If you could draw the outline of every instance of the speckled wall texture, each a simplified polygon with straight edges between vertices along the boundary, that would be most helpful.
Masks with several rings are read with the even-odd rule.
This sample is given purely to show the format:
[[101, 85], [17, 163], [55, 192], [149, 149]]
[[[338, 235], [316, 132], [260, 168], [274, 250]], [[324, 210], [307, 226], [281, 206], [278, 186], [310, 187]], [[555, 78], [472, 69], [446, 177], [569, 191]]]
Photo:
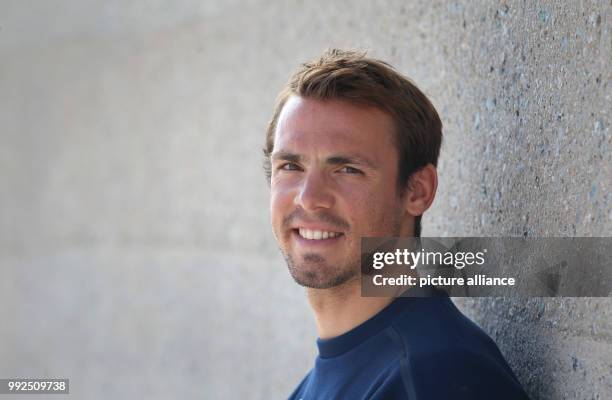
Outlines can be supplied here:
[[[30, 2], [0, 1], [0, 315], [0, 377], [70, 377], [72, 398], [108, 399], [229, 398], [269, 399], [286, 397], [311, 364], [316, 350], [314, 324], [302, 292], [289, 278], [269, 228], [268, 189], [261, 168], [262, 137], [277, 93], [293, 68], [329, 47], [358, 47], [397, 66], [429, 95], [443, 118], [445, 137], [440, 160], [438, 197], [424, 218], [424, 236], [610, 236], [612, 225], [610, 153], [612, 46], [610, 1], [347, 1], [182, 0], [124, 1], [72, 0]], [[457, 304], [491, 334], [534, 399], [612, 399], [612, 320], [610, 299], [496, 299], [456, 299]]]

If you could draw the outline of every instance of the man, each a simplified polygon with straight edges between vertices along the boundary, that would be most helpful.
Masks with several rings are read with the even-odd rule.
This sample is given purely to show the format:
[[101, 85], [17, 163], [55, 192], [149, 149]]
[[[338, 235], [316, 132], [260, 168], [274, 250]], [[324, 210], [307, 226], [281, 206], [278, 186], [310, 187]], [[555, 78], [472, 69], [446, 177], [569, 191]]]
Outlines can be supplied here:
[[292, 77], [280, 95], [268, 130], [265, 150], [267, 171], [271, 186], [271, 220], [275, 236], [294, 280], [306, 288], [317, 326], [319, 354], [312, 369], [289, 398], [297, 399], [522, 399], [527, 397], [493, 341], [479, 328], [458, 311], [448, 297], [432, 290], [430, 298], [402, 297], [398, 298], [362, 297], [360, 287], [360, 238], [365, 237], [401, 237], [420, 236], [420, 216], [431, 206], [437, 187], [436, 165], [442, 138], [442, 124], [434, 107], [421, 91], [386, 63], [369, 58], [359, 52], [330, 50], [313, 62], [304, 64]]

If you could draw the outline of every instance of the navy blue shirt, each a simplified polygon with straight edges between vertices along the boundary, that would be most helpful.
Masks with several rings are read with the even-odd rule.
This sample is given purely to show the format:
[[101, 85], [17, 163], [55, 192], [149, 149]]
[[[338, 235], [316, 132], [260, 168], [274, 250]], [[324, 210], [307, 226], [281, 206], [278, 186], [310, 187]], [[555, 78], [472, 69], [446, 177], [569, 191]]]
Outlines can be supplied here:
[[434, 297], [400, 297], [372, 318], [348, 332], [335, 338], [317, 341], [319, 352], [314, 366], [290, 397], [290, 400], [365, 399], [409, 399], [413, 400], [436, 399], [476, 400], [480, 399], [517, 400], [528, 398], [523, 389], [494, 342], [482, 330], [459, 311], [448, 297], [439, 293]]

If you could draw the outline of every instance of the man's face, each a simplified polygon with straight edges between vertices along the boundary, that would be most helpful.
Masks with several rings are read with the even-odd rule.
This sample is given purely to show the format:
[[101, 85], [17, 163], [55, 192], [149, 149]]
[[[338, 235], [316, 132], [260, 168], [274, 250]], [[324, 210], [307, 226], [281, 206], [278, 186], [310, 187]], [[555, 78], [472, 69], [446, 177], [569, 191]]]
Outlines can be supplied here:
[[390, 116], [377, 108], [354, 105], [342, 100], [321, 101], [293, 96], [286, 103], [278, 119], [271, 164], [271, 221], [275, 235], [293, 278], [303, 286], [321, 289], [335, 287], [358, 277], [360, 269], [360, 238], [370, 236], [398, 236], [405, 232], [406, 218], [402, 200], [397, 193], [398, 154], [394, 142], [394, 125]]

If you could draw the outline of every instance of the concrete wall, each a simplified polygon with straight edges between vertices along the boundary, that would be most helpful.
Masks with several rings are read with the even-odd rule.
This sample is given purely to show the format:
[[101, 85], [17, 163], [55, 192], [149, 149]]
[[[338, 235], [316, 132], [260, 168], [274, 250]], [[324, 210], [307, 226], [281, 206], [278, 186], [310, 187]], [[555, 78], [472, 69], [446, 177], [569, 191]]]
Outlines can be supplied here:
[[[411, 77], [430, 96], [443, 118], [445, 139], [441, 155], [439, 195], [424, 219], [425, 236], [610, 236], [612, 226], [610, 141], [611, 5], [610, 1], [463, 1], [283, 1], [49, 1], [29, 2], [0, 0], [0, 304], [0, 377], [70, 377], [72, 398], [114, 399], [150, 398], [265, 399], [286, 397], [310, 366], [316, 350], [314, 325], [301, 289], [293, 284], [277, 251], [268, 222], [268, 189], [260, 168], [263, 133], [277, 92], [296, 65], [332, 46], [370, 49], [370, 54], [387, 60]], [[611, 399], [612, 322], [609, 299], [469, 299], [456, 302], [494, 337], [533, 399]]]

